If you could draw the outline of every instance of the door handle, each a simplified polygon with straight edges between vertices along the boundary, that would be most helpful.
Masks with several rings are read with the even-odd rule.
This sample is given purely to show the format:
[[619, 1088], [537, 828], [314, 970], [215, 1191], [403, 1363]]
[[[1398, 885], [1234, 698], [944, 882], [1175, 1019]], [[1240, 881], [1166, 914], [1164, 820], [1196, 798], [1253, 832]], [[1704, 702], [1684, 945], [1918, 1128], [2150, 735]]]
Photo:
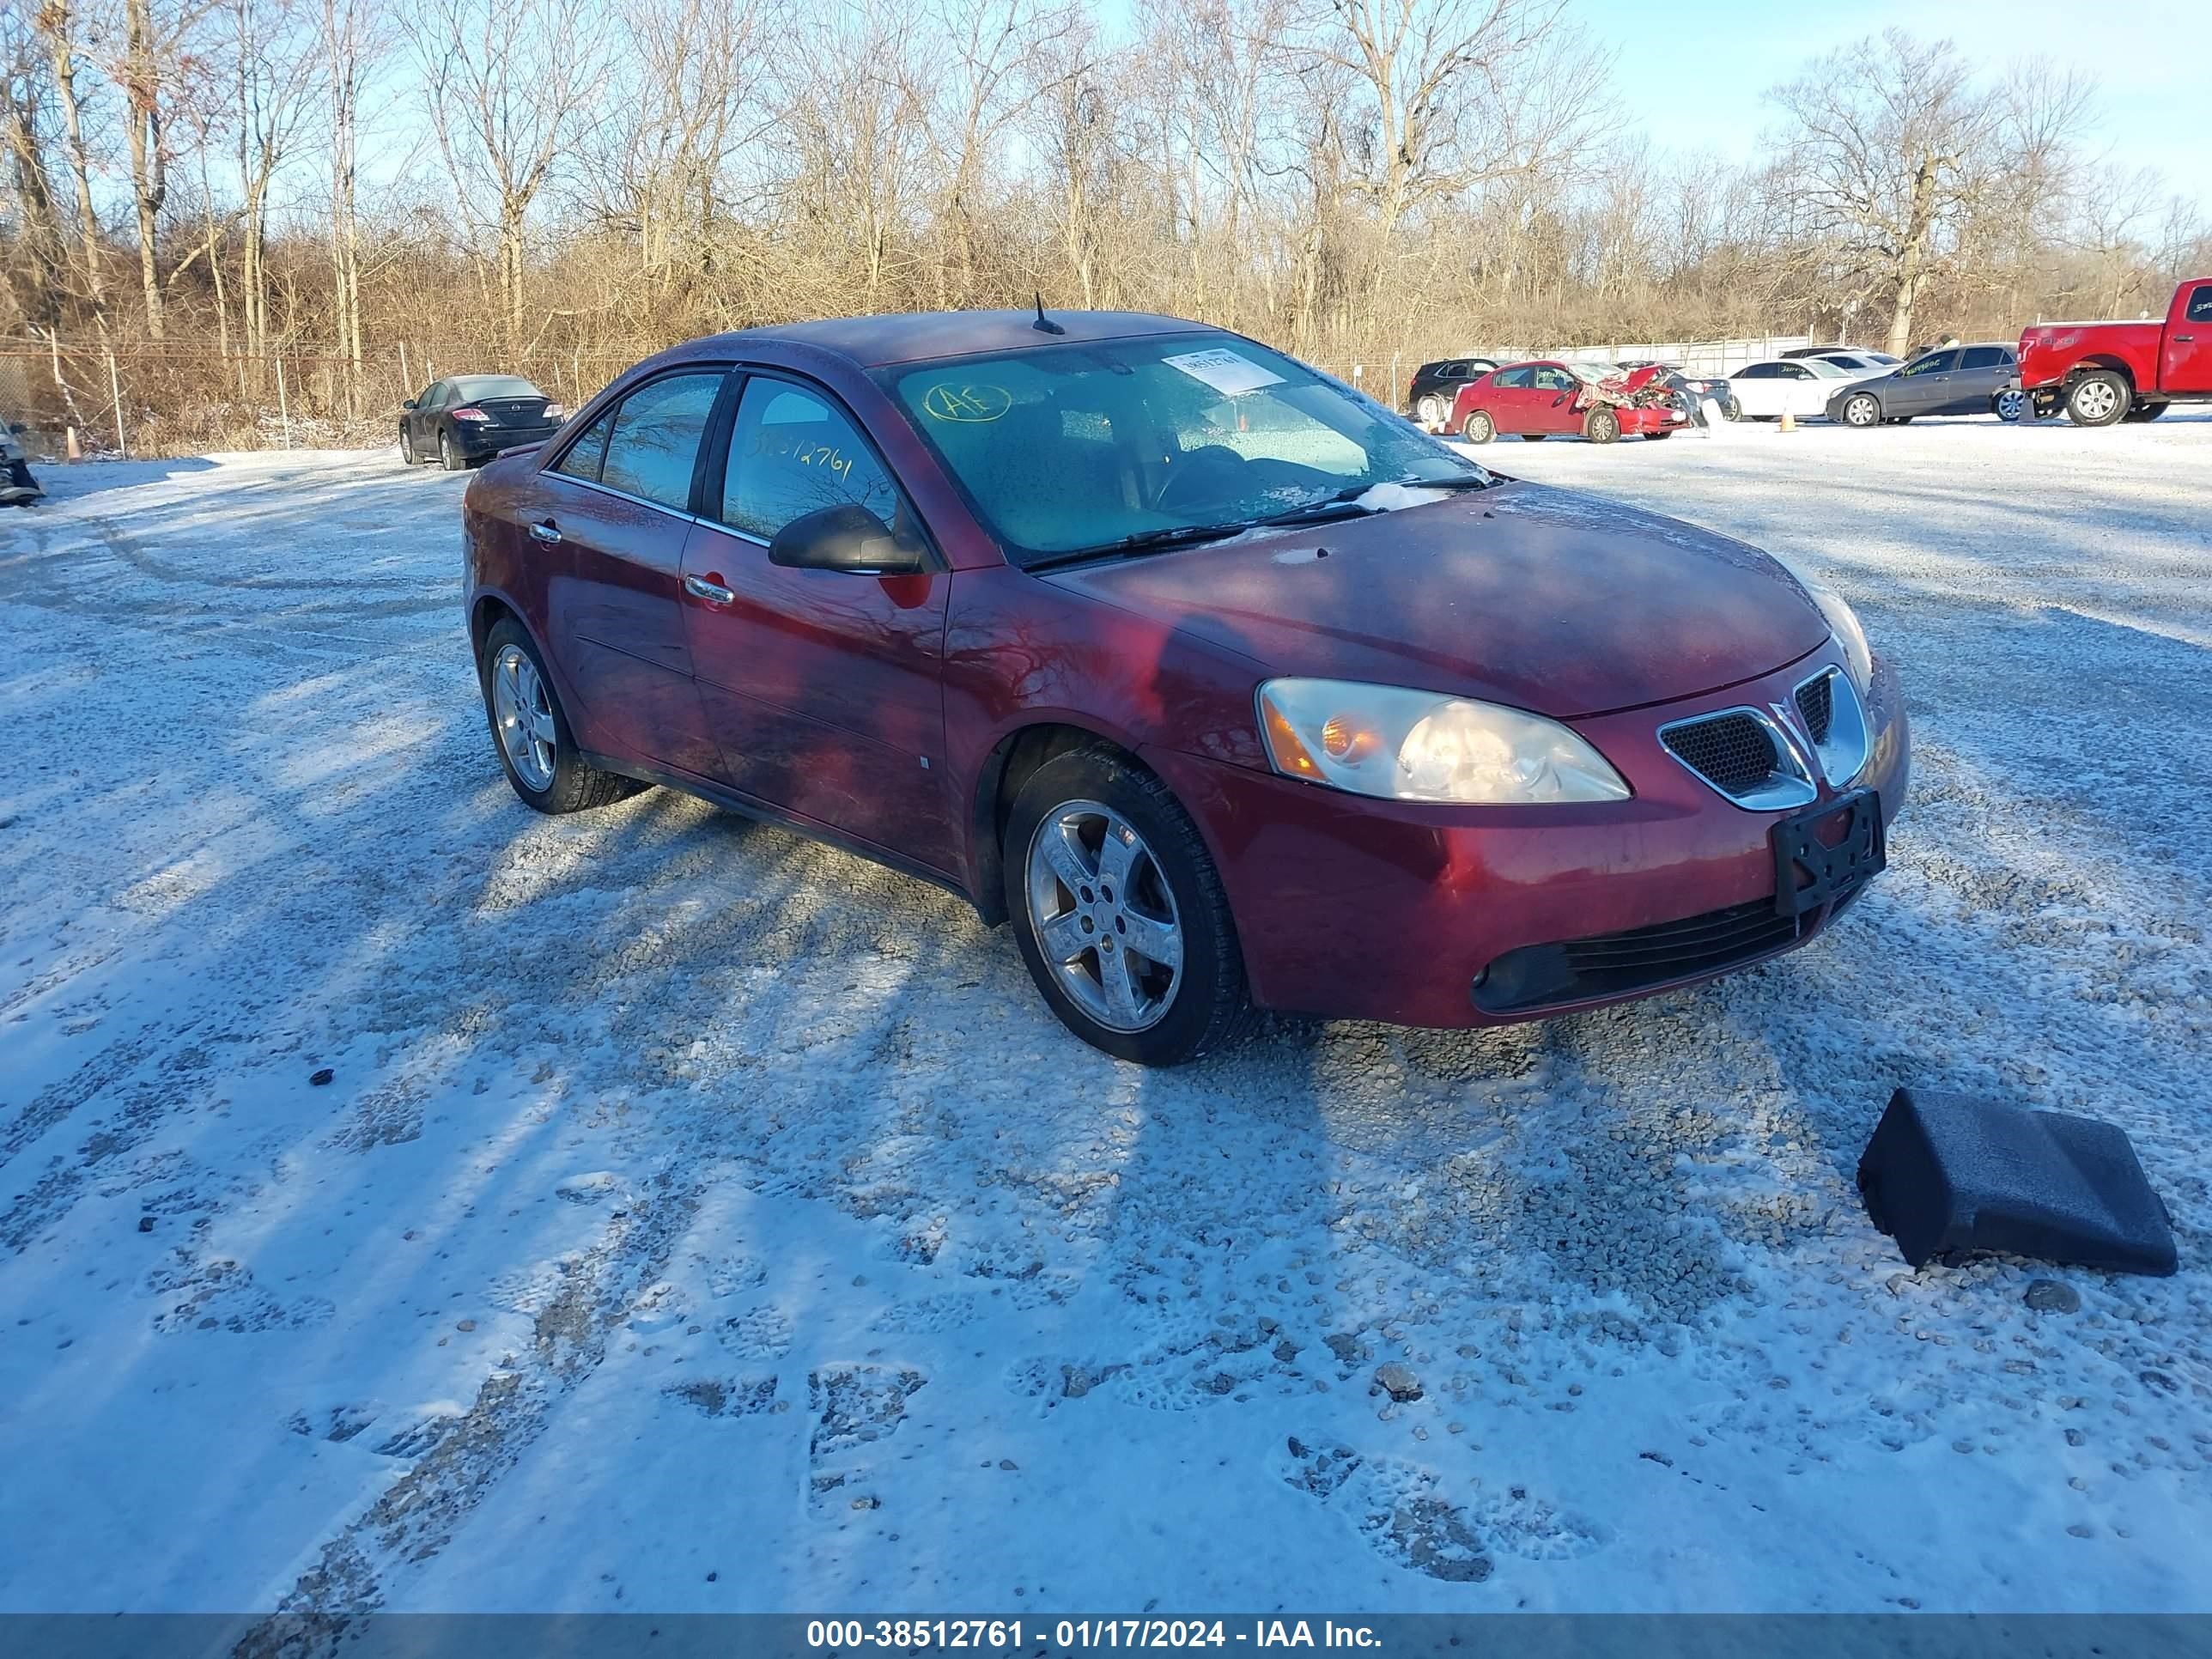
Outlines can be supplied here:
[[712, 605], [726, 605], [734, 601], [734, 592], [714, 579], [711, 572], [708, 577], [688, 575], [684, 578], [683, 585], [686, 592]]
[[557, 544], [563, 539], [554, 520], [549, 520], [544, 521], [531, 524], [528, 527], [531, 537], [538, 542], [549, 544]]
[[2177, 343], [2191, 343], [2194, 339], [2193, 334], [2175, 334], [2171, 338]]

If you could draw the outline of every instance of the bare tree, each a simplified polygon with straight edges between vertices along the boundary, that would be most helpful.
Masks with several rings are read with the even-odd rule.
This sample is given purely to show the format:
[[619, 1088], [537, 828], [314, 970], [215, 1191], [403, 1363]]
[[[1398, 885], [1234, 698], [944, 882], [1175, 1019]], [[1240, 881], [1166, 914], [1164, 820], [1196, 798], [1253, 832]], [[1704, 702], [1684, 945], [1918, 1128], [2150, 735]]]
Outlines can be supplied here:
[[99, 223], [94, 205], [78, 80], [81, 54], [84, 52], [82, 15], [71, 0], [44, 0], [35, 15], [35, 24], [46, 44], [52, 69], [54, 94], [62, 120], [64, 159], [74, 188], [84, 290], [97, 312], [104, 312], [105, 295]]
[[600, 56], [607, 12], [568, 7], [553, 0], [421, 0], [419, 10], [407, 21], [423, 81], [427, 115], [463, 204], [489, 198], [489, 217], [495, 232], [501, 317], [509, 351], [520, 351], [524, 334], [528, 215], [579, 130], [589, 118], [605, 70]]

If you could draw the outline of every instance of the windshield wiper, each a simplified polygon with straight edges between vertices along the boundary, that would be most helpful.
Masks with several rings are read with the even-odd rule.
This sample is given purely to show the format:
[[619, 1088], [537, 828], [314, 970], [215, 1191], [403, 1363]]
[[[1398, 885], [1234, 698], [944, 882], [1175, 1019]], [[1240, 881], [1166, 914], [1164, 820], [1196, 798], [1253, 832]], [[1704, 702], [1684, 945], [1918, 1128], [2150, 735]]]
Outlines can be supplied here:
[[1025, 568], [1035, 570], [1105, 557], [1129, 556], [1174, 547], [1223, 539], [1242, 533], [1251, 527], [1249, 522], [1237, 522], [1164, 527], [1137, 532], [1100, 544], [1029, 562]]

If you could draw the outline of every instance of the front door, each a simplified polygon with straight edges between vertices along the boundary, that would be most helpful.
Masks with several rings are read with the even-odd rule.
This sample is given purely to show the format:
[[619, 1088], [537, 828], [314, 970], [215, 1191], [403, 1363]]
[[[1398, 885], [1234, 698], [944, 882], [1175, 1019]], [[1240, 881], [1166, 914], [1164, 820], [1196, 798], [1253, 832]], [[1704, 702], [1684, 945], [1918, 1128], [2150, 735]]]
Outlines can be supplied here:
[[680, 596], [681, 563], [701, 444], [726, 373], [719, 368], [675, 372], [646, 382], [604, 414], [539, 477], [538, 500], [523, 532], [556, 553], [548, 608], [557, 652], [597, 740], [614, 752], [711, 776], [717, 760], [694, 682]]
[[1547, 363], [1534, 370], [1533, 393], [1529, 394], [1530, 410], [1522, 430], [1546, 434], [1566, 434], [1580, 430], [1583, 416], [1574, 405], [1582, 382], [1564, 367]]
[[1930, 352], [1905, 365], [1898, 374], [1895, 396], [1884, 395], [1885, 414], [1911, 416], [1941, 413], [1951, 401], [1952, 376], [1960, 355], [1955, 349]]
[[2212, 282], [2196, 284], [2166, 330], [2159, 383], [2163, 391], [2179, 393], [2212, 392]]
[[735, 414], [717, 499], [708, 506], [684, 551], [684, 620], [699, 691], [720, 750], [720, 775], [742, 792], [933, 871], [956, 872], [959, 842], [944, 757], [942, 656], [951, 574], [937, 569], [892, 577], [775, 566], [768, 559], [769, 543], [787, 522], [829, 506], [854, 502], [911, 532], [914, 515], [857, 426], [827, 391], [799, 380], [758, 374], [745, 382]]
[[428, 458], [436, 453], [436, 434], [433, 415], [446, 391], [446, 382], [434, 382], [416, 398], [415, 407], [404, 415], [411, 444], [417, 457]]

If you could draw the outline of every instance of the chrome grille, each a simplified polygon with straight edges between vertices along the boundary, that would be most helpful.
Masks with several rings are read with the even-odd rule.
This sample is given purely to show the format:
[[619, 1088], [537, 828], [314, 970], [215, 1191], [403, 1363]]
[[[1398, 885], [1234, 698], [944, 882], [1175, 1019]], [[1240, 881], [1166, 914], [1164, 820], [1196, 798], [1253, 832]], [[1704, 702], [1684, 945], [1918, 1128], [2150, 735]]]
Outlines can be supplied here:
[[1777, 770], [1777, 750], [1770, 728], [1753, 714], [1738, 710], [1663, 728], [1661, 739], [1679, 760], [1723, 793], [1733, 797], [1748, 793], [1766, 781]]
[[1808, 734], [1816, 745], [1827, 743], [1833, 714], [1833, 672], [1822, 675], [1798, 687], [1795, 695], [1796, 702]]

